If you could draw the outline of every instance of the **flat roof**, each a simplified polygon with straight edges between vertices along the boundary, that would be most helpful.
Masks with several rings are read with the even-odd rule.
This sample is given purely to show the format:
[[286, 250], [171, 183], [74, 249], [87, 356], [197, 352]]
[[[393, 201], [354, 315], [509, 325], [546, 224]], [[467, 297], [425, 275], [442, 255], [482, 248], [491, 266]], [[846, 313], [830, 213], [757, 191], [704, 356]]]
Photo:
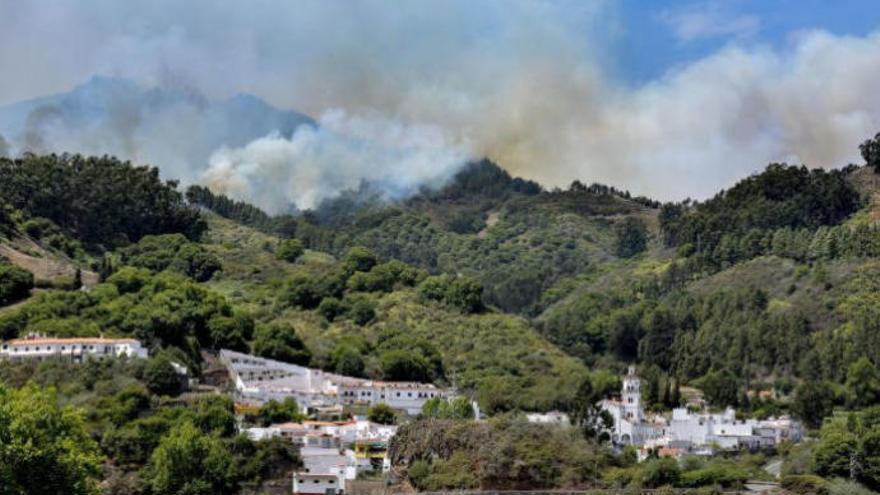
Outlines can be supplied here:
[[139, 340], [128, 338], [113, 339], [103, 338], [19, 338], [4, 342], [4, 344], [13, 345], [66, 344], [94, 344], [133, 343], [140, 344]]

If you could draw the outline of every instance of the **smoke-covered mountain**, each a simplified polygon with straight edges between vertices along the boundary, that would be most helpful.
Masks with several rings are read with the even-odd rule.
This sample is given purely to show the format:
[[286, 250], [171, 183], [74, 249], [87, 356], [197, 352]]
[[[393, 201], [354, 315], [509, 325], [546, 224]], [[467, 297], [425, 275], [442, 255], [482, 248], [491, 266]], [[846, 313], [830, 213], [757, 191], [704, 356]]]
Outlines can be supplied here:
[[124, 78], [95, 77], [68, 92], [0, 107], [0, 154], [72, 152], [94, 155], [109, 154], [138, 163], [158, 166], [164, 178], [179, 180], [185, 184], [204, 183], [216, 191], [251, 202], [272, 213], [288, 211], [295, 206], [310, 208], [347, 190], [368, 182], [380, 197], [398, 199], [414, 194], [422, 187], [443, 185], [471, 156], [465, 148], [449, 141], [444, 133], [431, 126], [403, 124], [392, 118], [373, 115], [352, 115], [340, 110], [329, 110], [316, 120], [297, 112], [277, 109], [256, 96], [240, 94], [224, 100], [213, 100], [196, 91], [172, 87], [146, 88]]
[[93, 154], [111, 154], [141, 163], [160, 164], [163, 176], [188, 182], [197, 180], [207, 166], [212, 152], [223, 147], [239, 147], [272, 133], [290, 136], [300, 124], [315, 124], [314, 120], [304, 114], [277, 109], [253, 95], [241, 94], [222, 100], [212, 100], [197, 92], [179, 88], [158, 87], [146, 88], [126, 79], [96, 76], [68, 92], [20, 102], [0, 107], [0, 134], [6, 141], [9, 153], [36, 152], [79, 152]]

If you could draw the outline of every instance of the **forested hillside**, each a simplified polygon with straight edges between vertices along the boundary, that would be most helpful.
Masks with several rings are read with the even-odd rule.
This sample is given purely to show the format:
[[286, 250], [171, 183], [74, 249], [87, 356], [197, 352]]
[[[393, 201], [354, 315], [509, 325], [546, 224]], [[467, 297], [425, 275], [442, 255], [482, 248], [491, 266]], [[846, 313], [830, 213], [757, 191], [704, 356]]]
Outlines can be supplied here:
[[[540, 436], [540, 461], [567, 463], [562, 471], [510, 478], [491, 468], [492, 453], [475, 446], [451, 451], [410, 480], [418, 486], [555, 487], [586, 483], [587, 469], [618, 467], [620, 479], [650, 475], [588, 441], [580, 455], [555, 461], [567, 439], [503, 414], [558, 409], [588, 418], [593, 401], [618, 391], [617, 375], [630, 363], [639, 365], [649, 408], [680, 405], [680, 387], [698, 388], [713, 407], [736, 405], [746, 414], [763, 416], [791, 411], [815, 427], [836, 408], [861, 408], [865, 382], [880, 397], [875, 359], [880, 353], [880, 260], [876, 180], [866, 166], [827, 171], [775, 164], [706, 201], [662, 204], [609, 186], [576, 182], [566, 189], [546, 190], [487, 161], [470, 164], [441, 189], [424, 191], [402, 202], [389, 202], [371, 194], [369, 185], [297, 215], [274, 216], [196, 185], [183, 194], [155, 170], [104, 157], [28, 156], [0, 161], [0, 340], [37, 332], [60, 336], [133, 336], [152, 349], [147, 362], [110, 364], [85, 372], [54, 364], [19, 364], [0, 367], [0, 392], [14, 408], [29, 408], [27, 381], [56, 387], [39, 400], [86, 407], [87, 416], [69, 427], [90, 439], [78, 453], [88, 471], [108, 458], [115, 487], [149, 493], [186, 489], [186, 480], [168, 474], [173, 455], [215, 456], [193, 476], [215, 493], [233, 493], [272, 478], [276, 466], [296, 466], [296, 454], [280, 446], [235, 437], [231, 401], [180, 396], [181, 384], [171, 363], [184, 365], [196, 377], [212, 366], [212, 352], [225, 348], [355, 376], [454, 385], [490, 415], [502, 415], [490, 424], [455, 427], [457, 434], [507, 446], [519, 459]], [[736, 471], [735, 484], [759, 471], [754, 461], [741, 465], [711, 464], [699, 469]], [[398, 453], [416, 463], [430, 446], [405, 442]], [[441, 443], [457, 446], [441, 421]], [[469, 466], [481, 466], [470, 478], [455, 477]], [[406, 442], [419, 442], [418, 430], [410, 430]]]

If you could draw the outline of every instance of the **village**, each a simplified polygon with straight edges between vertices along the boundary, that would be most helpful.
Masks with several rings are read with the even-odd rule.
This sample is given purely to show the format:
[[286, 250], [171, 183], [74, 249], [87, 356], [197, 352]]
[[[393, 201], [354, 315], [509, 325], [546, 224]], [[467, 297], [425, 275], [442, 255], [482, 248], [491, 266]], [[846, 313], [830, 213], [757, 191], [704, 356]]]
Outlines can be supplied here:
[[[366, 413], [371, 406], [385, 404], [406, 419], [418, 416], [428, 401], [450, 401], [460, 396], [455, 389], [438, 387], [427, 383], [382, 381], [350, 377], [228, 350], [220, 350], [217, 357], [228, 379], [237, 412], [253, 411], [270, 401], [295, 400], [304, 420], [260, 426], [241, 425], [239, 430], [253, 440], [283, 438], [298, 447], [303, 467], [292, 475], [291, 485], [294, 495], [343, 494], [356, 480], [388, 478], [393, 468], [387, 449], [398, 428], [397, 424], [383, 424], [368, 420]], [[756, 451], [773, 448], [784, 442], [797, 443], [804, 439], [804, 426], [787, 416], [764, 419], [738, 419], [736, 410], [729, 407], [722, 411], [696, 410], [692, 407], [677, 407], [666, 413], [647, 413], [643, 405], [641, 381], [633, 365], [621, 379], [620, 398], [602, 400], [599, 407], [613, 422], [605, 433], [615, 449], [636, 448], [639, 462], [652, 457], [710, 456], [727, 451]], [[90, 359], [121, 358], [143, 359], [149, 355], [147, 349], [135, 339], [91, 338], [61, 338], [33, 335], [0, 343], [0, 361], [64, 359], [78, 364]], [[573, 426], [568, 414], [558, 411], [525, 413], [527, 421], [566, 429]], [[471, 403], [476, 421], [484, 420], [476, 401]], [[186, 368], [176, 363], [175, 368], [183, 377], [188, 376]]]

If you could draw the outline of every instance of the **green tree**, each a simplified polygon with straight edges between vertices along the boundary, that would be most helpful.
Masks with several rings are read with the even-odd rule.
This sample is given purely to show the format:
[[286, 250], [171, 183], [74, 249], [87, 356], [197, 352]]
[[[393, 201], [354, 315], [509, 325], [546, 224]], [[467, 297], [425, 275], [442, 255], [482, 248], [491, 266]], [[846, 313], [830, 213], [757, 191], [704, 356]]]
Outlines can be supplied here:
[[351, 345], [341, 344], [336, 347], [331, 354], [331, 362], [336, 373], [347, 376], [360, 377], [364, 376], [364, 369], [365, 365], [360, 351]]
[[880, 374], [876, 368], [867, 357], [863, 357], [849, 366], [847, 375], [846, 384], [848, 404], [853, 408], [859, 409], [871, 406], [876, 405], [880, 402]]
[[465, 397], [458, 397], [450, 401], [440, 397], [434, 397], [423, 404], [421, 411], [422, 416], [428, 418], [450, 419], [461, 420], [469, 420], [475, 418], [475, 412], [469, 400]]
[[366, 325], [375, 319], [376, 315], [375, 306], [377, 304], [367, 297], [352, 297], [351, 296], [347, 313], [353, 322], [360, 326]]
[[101, 472], [102, 457], [97, 445], [86, 430], [82, 414], [74, 409], [58, 407], [58, 397], [53, 389], [41, 389], [33, 384], [18, 390], [0, 387], [0, 493], [12, 495], [23, 494], [67, 494], [82, 495], [99, 493], [98, 483]]
[[173, 366], [170, 359], [162, 354], [149, 359], [144, 369], [144, 382], [150, 391], [158, 395], [176, 396], [182, 391], [182, 379]]
[[296, 333], [292, 326], [280, 323], [271, 323], [271, 324], [259, 326], [254, 333], [253, 352], [262, 357], [302, 365], [307, 365], [311, 359], [311, 353]]
[[232, 316], [217, 315], [211, 318], [208, 322], [209, 341], [210, 339], [212, 349], [227, 349], [245, 352], [248, 350], [247, 341], [252, 338], [254, 330], [254, 320], [248, 315], [239, 313]]
[[257, 418], [260, 424], [264, 426], [292, 421], [299, 421], [304, 418], [300, 411], [299, 406], [295, 399], [291, 398], [287, 398], [282, 401], [271, 400], [260, 407], [257, 414]]
[[236, 421], [233, 402], [230, 397], [223, 395], [212, 395], [201, 398], [196, 404], [196, 408], [195, 423], [203, 432], [216, 434], [222, 436], [230, 436], [234, 434], [236, 430]]
[[281, 241], [276, 249], [275, 254], [278, 259], [293, 263], [301, 256], [302, 256], [305, 250], [303, 243], [298, 239], [286, 239]]
[[737, 406], [739, 402], [741, 394], [741, 389], [737, 377], [730, 371], [726, 369], [724, 370], [710, 372], [694, 382], [694, 385], [702, 390], [708, 402], [713, 405], [718, 407]]
[[383, 375], [386, 380], [399, 381], [408, 381], [427, 382], [430, 378], [430, 374], [429, 365], [426, 360], [421, 354], [399, 349], [383, 352], [380, 359]]
[[34, 284], [34, 277], [30, 272], [21, 268], [11, 265], [4, 264], [0, 260], [0, 306], [28, 297]]
[[622, 221], [614, 224], [615, 240], [614, 250], [618, 257], [629, 258], [641, 253], [645, 248], [647, 243], [647, 231], [643, 223], [637, 219], [632, 217], [628, 217]]
[[666, 486], [673, 486], [677, 484], [681, 475], [681, 470], [676, 459], [669, 457], [648, 460], [641, 470], [641, 475], [639, 481], [642, 487], [655, 488]]
[[836, 395], [832, 384], [822, 381], [807, 381], [797, 387], [792, 404], [792, 410], [808, 427], [817, 428], [822, 424], [823, 419], [830, 416], [833, 411], [836, 399]]
[[387, 425], [396, 424], [396, 415], [393, 409], [385, 403], [379, 403], [369, 408], [367, 417], [371, 422]]
[[579, 427], [585, 438], [603, 438], [607, 431], [614, 426], [613, 420], [608, 412], [601, 409], [599, 403], [603, 398], [599, 390], [594, 385], [591, 377], [587, 377], [582, 381], [575, 398], [572, 404], [570, 413], [573, 423]]
[[334, 297], [324, 297], [321, 301], [317, 308], [318, 312], [328, 320], [332, 322], [339, 316], [347, 312], [348, 309], [342, 301]]
[[859, 147], [862, 156], [865, 161], [867, 166], [874, 168], [875, 173], [880, 173], [880, 133], [877, 133], [874, 137], [863, 142]]
[[166, 495], [222, 495], [235, 493], [238, 485], [229, 473], [233, 465], [233, 460], [227, 448], [219, 438], [204, 433], [188, 421], [176, 426], [163, 437], [150, 459], [146, 477], [151, 488], [154, 493]]
[[457, 308], [465, 314], [476, 313], [483, 309], [483, 286], [477, 281], [473, 279], [465, 277], [458, 277], [451, 282], [446, 291], [445, 298], [446, 303]]
[[376, 255], [369, 250], [361, 246], [355, 246], [350, 249], [346, 255], [344, 262], [347, 269], [350, 273], [359, 272], [369, 272], [378, 262]]

